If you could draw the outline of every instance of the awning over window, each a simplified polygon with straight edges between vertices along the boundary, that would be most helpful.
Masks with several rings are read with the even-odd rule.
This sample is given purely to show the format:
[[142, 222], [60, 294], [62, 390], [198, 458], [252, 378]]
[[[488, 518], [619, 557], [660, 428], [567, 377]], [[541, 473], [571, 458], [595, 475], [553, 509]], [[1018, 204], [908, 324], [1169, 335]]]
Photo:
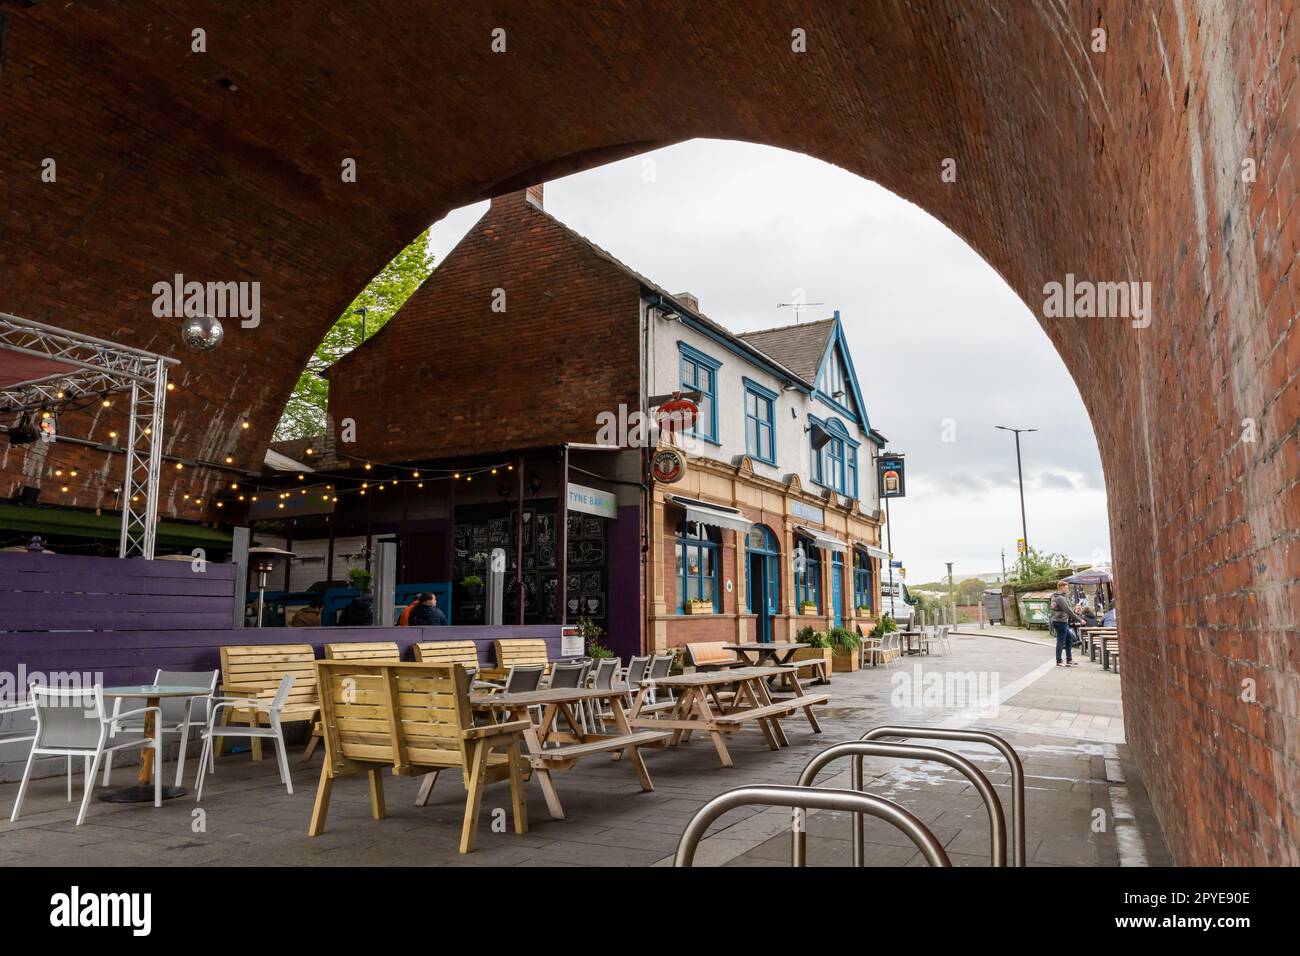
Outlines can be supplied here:
[[862, 548], [870, 557], [876, 558], [882, 561], [888, 561], [890, 557], [889, 553], [878, 548], [868, 545], [863, 545]]
[[746, 534], [754, 523], [743, 516], [739, 510], [725, 506], [708, 503], [686, 497], [671, 495], [667, 499], [686, 509], [686, 520], [737, 531]]
[[799, 532], [811, 538], [818, 547], [835, 552], [843, 553], [848, 551], [848, 545], [843, 541], [829, 534], [802, 526], [796, 526]]

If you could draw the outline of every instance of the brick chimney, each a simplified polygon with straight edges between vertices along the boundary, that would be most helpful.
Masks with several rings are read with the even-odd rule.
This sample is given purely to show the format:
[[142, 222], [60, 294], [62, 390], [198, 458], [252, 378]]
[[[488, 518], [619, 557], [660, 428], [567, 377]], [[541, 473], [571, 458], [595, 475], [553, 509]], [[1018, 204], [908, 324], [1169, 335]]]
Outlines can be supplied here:
[[699, 303], [697, 298], [693, 293], [687, 292], [680, 292], [673, 295], [677, 300], [693, 311], [699, 313]]
[[540, 209], [544, 208], [543, 197], [544, 183], [539, 183], [528, 187], [525, 191], [525, 201]]

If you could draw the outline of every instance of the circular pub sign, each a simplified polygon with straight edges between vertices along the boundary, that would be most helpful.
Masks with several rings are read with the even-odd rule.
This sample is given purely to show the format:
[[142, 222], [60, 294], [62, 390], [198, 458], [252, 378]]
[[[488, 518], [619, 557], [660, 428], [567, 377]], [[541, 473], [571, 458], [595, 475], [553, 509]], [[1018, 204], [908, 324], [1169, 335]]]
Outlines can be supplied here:
[[680, 450], [670, 447], [661, 447], [655, 451], [651, 458], [651, 475], [655, 481], [663, 483], [676, 483], [684, 476], [686, 469], [686, 457]]
[[694, 401], [683, 397], [681, 391], [675, 391], [669, 400], [664, 402], [658, 407], [656, 415], [659, 428], [664, 431], [676, 432], [687, 431], [693, 427], [699, 416], [699, 407]]

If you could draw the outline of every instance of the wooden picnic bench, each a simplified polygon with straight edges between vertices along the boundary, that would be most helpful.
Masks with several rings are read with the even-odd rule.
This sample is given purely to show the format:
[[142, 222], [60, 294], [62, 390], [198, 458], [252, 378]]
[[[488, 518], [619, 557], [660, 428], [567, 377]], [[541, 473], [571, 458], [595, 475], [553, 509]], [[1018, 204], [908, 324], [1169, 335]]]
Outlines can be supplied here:
[[[292, 675], [294, 680], [290, 693], [280, 716], [282, 722], [308, 721], [315, 725], [320, 713], [317, 691], [316, 657], [313, 648], [307, 644], [287, 644], [283, 645], [227, 645], [220, 648], [223, 695], [272, 701], [284, 675]], [[239, 708], [222, 708], [222, 724], [235, 723], [257, 726], [270, 720], [266, 709]], [[303, 757], [304, 761], [309, 760], [322, 739], [314, 728]], [[251, 743], [253, 760], [262, 760], [261, 738], [253, 737]], [[225, 738], [220, 736], [215, 743], [215, 755], [220, 757]]]
[[771, 641], [769, 642], [751, 642], [727, 644], [724, 646], [740, 655], [745, 666], [763, 666], [767, 664], [792, 667], [799, 671], [807, 671], [822, 684], [829, 681], [824, 658], [813, 658], [802, 660], [792, 660], [794, 655], [798, 650], [811, 646], [803, 642]]
[[549, 673], [550, 665], [545, 641], [541, 639], [499, 639], [494, 642], [496, 661], [495, 667], [481, 669], [479, 676], [485, 680], [505, 680], [511, 667], [517, 665], [543, 665]]
[[1117, 628], [1113, 626], [1080, 627], [1080, 636], [1089, 653], [1090, 661], [1096, 661], [1098, 648], [1103, 649], [1103, 664], [1104, 662], [1104, 639], [1109, 636], [1117, 638], [1118, 634]]
[[463, 666], [424, 663], [329, 660], [317, 662], [326, 753], [308, 832], [313, 837], [323, 832], [335, 778], [364, 772], [368, 774], [372, 818], [385, 817], [382, 770], [387, 767], [398, 776], [426, 774], [420, 790], [426, 800], [439, 773], [446, 769], [462, 769], [467, 793], [459, 851], [466, 854], [474, 848], [483, 791], [487, 784], [505, 779], [510, 780], [514, 828], [518, 835], [528, 831], [524, 779], [526, 767], [521, 743], [529, 722], [519, 721], [475, 726], [470, 706], [469, 679]]
[[[735, 766], [723, 737], [740, 729], [753, 721], [762, 731], [770, 748], [776, 750], [788, 744], [780, 719], [802, 711], [815, 734], [823, 732], [811, 708], [829, 701], [829, 693], [806, 694], [799, 682], [797, 670], [788, 666], [739, 667], [724, 671], [706, 671], [644, 681], [634, 703], [629, 726], [671, 730], [673, 746], [688, 742], [693, 731], [709, 733], [723, 767]], [[645, 706], [650, 688], [670, 688], [680, 691], [672, 709], [648, 714]], [[789, 674], [794, 696], [781, 701], [773, 701], [767, 684], [768, 678]], [[729, 699], [718, 691], [733, 686]]]
[[[471, 698], [474, 709], [504, 715], [529, 724], [524, 736], [529, 763], [541, 786], [551, 817], [563, 820], [564, 813], [551, 773], [571, 767], [580, 759], [603, 753], [612, 753], [616, 759], [625, 754], [638, 776], [643, 792], [650, 792], [654, 789], [639, 748], [666, 744], [672, 736], [670, 732], [650, 730], [633, 731], [621, 702], [628, 692], [625, 687], [605, 688], [558, 688], [516, 693], [476, 694]], [[587, 702], [609, 705], [607, 716], [615, 724], [617, 734], [586, 732], [575, 708]], [[542, 708], [541, 721], [533, 723], [530, 708]], [[422, 786], [417, 804], [428, 797]], [[561, 728], [561, 717], [567, 729]]]

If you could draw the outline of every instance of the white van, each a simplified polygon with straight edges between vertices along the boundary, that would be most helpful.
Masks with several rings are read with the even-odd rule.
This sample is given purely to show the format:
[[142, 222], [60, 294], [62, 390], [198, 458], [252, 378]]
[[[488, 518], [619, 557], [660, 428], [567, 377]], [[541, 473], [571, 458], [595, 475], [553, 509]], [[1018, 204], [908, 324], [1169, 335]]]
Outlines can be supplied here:
[[891, 589], [888, 574], [884, 574], [881, 584], [881, 593], [882, 613], [891, 615], [900, 629], [909, 629], [913, 622], [914, 608], [907, 602], [908, 592], [905, 584], [899, 577], [895, 577]]

